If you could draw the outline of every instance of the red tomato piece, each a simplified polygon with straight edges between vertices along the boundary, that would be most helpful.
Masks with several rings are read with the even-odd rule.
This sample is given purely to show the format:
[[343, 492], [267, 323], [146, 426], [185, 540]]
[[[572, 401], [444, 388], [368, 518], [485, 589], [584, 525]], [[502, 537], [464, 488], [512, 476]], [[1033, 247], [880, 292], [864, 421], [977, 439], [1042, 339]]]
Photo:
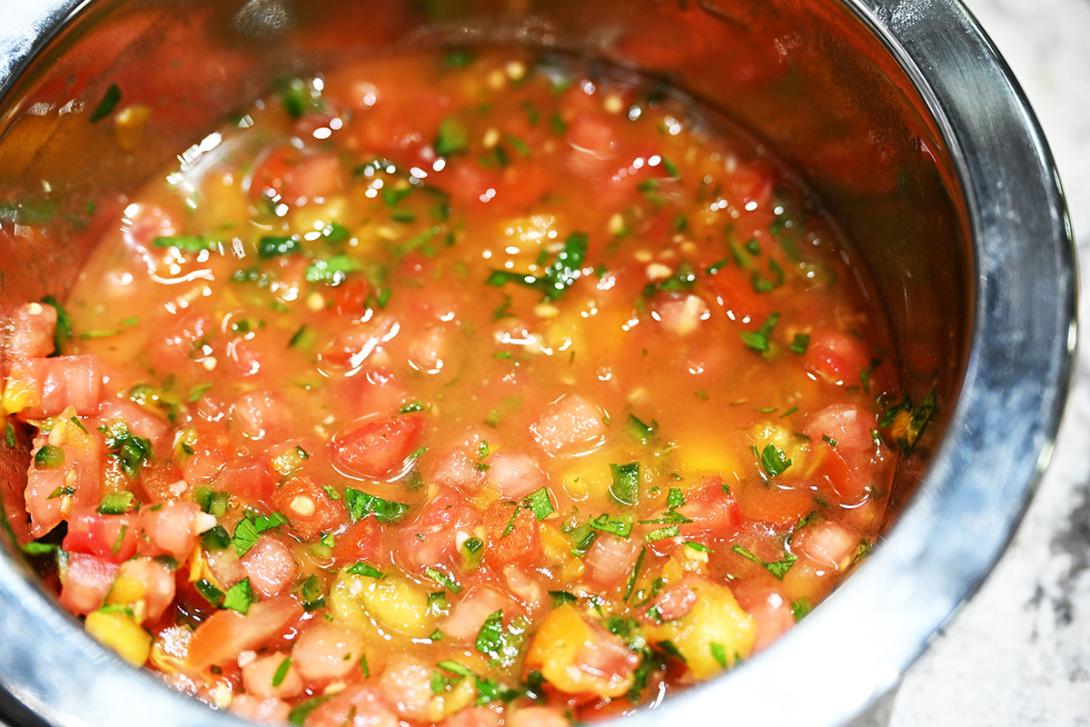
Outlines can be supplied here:
[[859, 544], [860, 538], [856, 533], [834, 522], [825, 521], [801, 529], [792, 539], [792, 551], [799, 556], [807, 559], [818, 568], [826, 570], [839, 571], [847, 567]]
[[454, 605], [450, 613], [440, 626], [444, 634], [456, 640], [466, 642], [474, 640], [488, 616], [497, 611], [503, 611], [506, 618], [513, 609], [513, 605], [510, 600], [494, 588], [487, 586], [481, 586], [470, 590]]
[[260, 536], [254, 545], [241, 560], [241, 564], [254, 590], [264, 598], [272, 598], [286, 592], [294, 582], [299, 572], [299, 567], [291, 550], [285, 544], [275, 537], [266, 534]]
[[8, 352], [9, 356], [31, 358], [48, 356], [54, 349], [53, 335], [57, 320], [57, 312], [53, 306], [40, 303], [29, 303], [20, 306], [12, 313], [11, 320], [12, 329], [8, 344]]
[[67, 558], [67, 563], [60, 571], [61, 590], [60, 603], [73, 614], [85, 615], [101, 607], [116, 577], [119, 567], [116, 563], [81, 553], [70, 553]]
[[120, 564], [132, 557], [136, 550], [138, 529], [135, 518], [129, 515], [105, 515], [94, 513], [83, 513], [70, 518], [68, 522], [68, 530], [63, 542], [63, 548], [67, 551], [88, 554], [100, 559]]
[[794, 626], [795, 620], [789, 602], [778, 589], [756, 586], [749, 582], [738, 584], [733, 590], [739, 604], [754, 620], [756, 628], [756, 638], [753, 651], [759, 651], [772, 643]]
[[565, 727], [570, 724], [568, 720], [561, 711], [552, 707], [536, 706], [522, 707], [506, 718], [506, 727]]
[[[27, 471], [27, 483], [24, 493], [26, 507], [31, 519], [30, 534], [35, 538], [45, 535], [60, 523], [64, 516], [66, 505], [69, 511], [80, 512], [93, 510], [100, 504], [103, 475], [103, 453], [101, 437], [95, 432], [85, 432], [73, 426], [67, 428], [64, 443], [60, 445], [63, 461], [60, 466], [52, 468], [40, 468], [32, 461]], [[36, 455], [42, 446], [47, 443], [47, 435], [35, 436], [32, 455]], [[72, 499], [66, 502], [66, 496]]]
[[290, 147], [280, 147], [270, 152], [254, 171], [249, 181], [250, 195], [254, 198], [267, 197], [294, 205], [304, 204], [308, 201], [320, 201], [340, 191], [344, 185], [344, 174], [340, 161], [335, 155], [323, 153], [305, 153]]
[[39, 358], [13, 362], [8, 379], [9, 388], [16, 381], [36, 392], [36, 402], [19, 413], [25, 418], [38, 419], [59, 415], [67, 406], [72, 406], [78, 415], [89, 415], [97, 413], [101, 396], [102, 371], [97, 357], [86, 355], [73, 355], [50, 358]]
[[538, 560], [541, 550], [539, 525], [532, 511], [528, 507], [517, 506], [505, 501], [498, 501], [487, 508], [484, 513], [484, 519], [488, 540], [488, 544], [485, 553], [485, 560], [494, 566], [499, 566], [513, 563], [530, 564]]
[[434, 694], [431, 690], [433, 667], [414, 657], [402, 656], [393, 660], [378, 679], [380, 687], [386, 699], [396, 710], [401, 717], [420, 722], [428, 722], [428, 708]]
[[519, 499], [548, 484], [548, 479], [535, 458], [528, 454], [506, 450], [501, 450], [491, 455], [487, 461], [489, 468], [486, 473], [488, 482], [498, 490], [502, 497], [509, 499]]
[[420, 570], [430, 566], [446, 563], [457, 553], [457, 532], [469, 533], [481, 522], [481, 514], [459, 495], [449, 491], [441, 491], [438, 495], [423, 508], [415, 520], [399, 528], [394, 552], [397, 558], [407, 564], [409, 570]]
[[529, 428], [538, 444], [547, 452], [552, 455], [578, 453], [594, 448], [602, 442], [605, 430], [602, 412], [586, 398], [577, 394], [566, 394], [550, 403], [534, 423]]
[[479, 452], [464, 446], [459, 446], [445, 452], [435, 459], [430, 467], [429, 480], [444, 488], [455, 489], [470, 495], [476, 493], [483, 486], [486, 476], [485, 469], [478, 460]]
[[217, 486], [248, 504], [266, 506], [271, 505], [276, 483], [272, 472], [266, 464], [249, 459], [239, 459], [229, 464], [223, 469], [216, 482]]
[[[463, 709], [441, 722], [442, 727], [500, 727], [500, 717], [498, 713], [485, 707], [470, 707]], [[570, 723], [561, 717], [561, 722], [548, 726], [542, 723], [537, 727], [567, 727]], [[534, 723], [528, 722], [523, 722], [521, 727], [534, 727]], [[515, 724], [510, 716], [505, 723], [509, 726]], [[528, 710], [524, 709], [519, 709], [519, 713]], [[528, 708], [532, 710], [537, 708]]]
[[333, 623], [319, 622], [310, 625], [297, 639], [292, 650], [293, 664], [305, 682], [312, 685], [323, 685], [338, 680], [344, 679], [354, 672], [358, 672], [360, 659], [364, 652], [364, 639], [360, 631]]
[[827, 437], [836, 442], [835, 448], [840, 451], [856, 453], [873, 450], [876, 446], [871, 433], [877, 423], [875, 415], [853, 404], [835, 404], [820, 410], [811, 417], [803, 430], [815, 443], [819, 441], [829, 443], [823, 438]]
[[260, 698], [245, 693], [235, 695], [232, 699], [228, 708], [231, 713], [239, 717], [259, 724], [280, 725], [288, 722], [292, 707], [288, 702], [278, 698]]
[[347, 518], [343, 508], [326, 493], [324, 489], [306, 477], [295, 477], [281, 486], [273, 495], [273, 502], [277, 509], [288, 518], [293, 530], [306, 540], [312, 538], [323, 532], [330, 532]]
[[827, 382], [836, 385], [859, 385], [862, 373], [869, 365], [869, 356], [864, 343], [854, 336], [832, 329], [824, 329], [813, 332], [803, 362], [809, 370]]
[[732, 264], [728, 264], [706, 279], [716, 301], [725, 311], [729, 319], [749, 328], [756, 328], [763, 324], [772, 311], [767, 296], [755, 291], [748, 272]]
[[706, 479], [701, 485], [686, 494], [686, 504], [677, 510], [693, 522], [680, 525], [679, 531], [683, 537], [722, 539], [729, 537], [735, 533], [742, 522], [742, 517], [734, 496], [724, 490], [722, 480], [716, 476]]
[[588, 581], [597, 587], [609, 589], [624, 583], [631, 574], [640, 550], [640, 544], [634, 538], [623, 538], [607, 533], [600, 533], [587, 552], [584, 561]]
[[392, 727], [397, 727], [401, 724], [396, 714], [387, 704], [378, 688], [368, 685], [353, 685], [340, 692], [332, 699], [320, 705], [311, 713], [306, 722], [306, 727]]
[[276, 393], [268, 390], [259, 390], [245, 394], [234, 403], [231, 410], [231, 422], [246, 439], [257, 441], [273, 436], [284, 429], [291, 419], [291, 412]]
[[176, 501], [142, 508], [139, 517], [142, 535], [139, 541], [139, 549], [142, 554], [151, 555], [170, 555], [179, 563], [185, 563], [192, 551], [198, 535], [198, 516], [209, 517], [202, 514], [198, 505], [194, 502]]
[[337, 536], [333, 550], [333, 556], [338, 564], [352, 564], [359, 561], [372, 562], [376, 561], [379, 557], [382, 534], [382, 526], [373, 518], [369, 517], [360, 520], [347, 528], [344, 532]]
[[372, 419], [337, 436], [331, 443], [335, 463], [352, 474], [379, 479], [391, 474], [403, 465], [405, 460], [416, 447], [423, 429], [424, 421], [422, 417], [409, 415]]
[[150, 558], [136, 558], [123, 562], [117, 575], [140, 583], [143, 587], [144, 614], [147, 620], [154, 622], [170, 607], [174, 600], [176, 588], [174, 572], [164, 564]]
[[673, 621], [683, 617], [689, 613], [697, 601], [697, 593], [683, 580], [666, 586], [655, 600], [653, 605], [657, 610], [659, 618], [654, 621]]
[[246, 664], [241, 668], [243, 685], [249, 695], [262, 698], [289, 699], [299, 696], [303, 691], [304, 686], [295, 663], [289, 662], [286, 669], [282, 672], [284, 661], [289, 658], [281, 651], [261, 656]]
[[237, 658], [238, 654], [247, 649], [254, 649], [281, 633], [288, 625], [303, 613], [301, 605], [290, 596], [281, 596], [277, 598], [252, 604], [246, 616], [230, 609], [217, 611], [199, 625], [189, 642], [188, 663], [194, 669], [202, 670], [214, 665], [220, 665]]

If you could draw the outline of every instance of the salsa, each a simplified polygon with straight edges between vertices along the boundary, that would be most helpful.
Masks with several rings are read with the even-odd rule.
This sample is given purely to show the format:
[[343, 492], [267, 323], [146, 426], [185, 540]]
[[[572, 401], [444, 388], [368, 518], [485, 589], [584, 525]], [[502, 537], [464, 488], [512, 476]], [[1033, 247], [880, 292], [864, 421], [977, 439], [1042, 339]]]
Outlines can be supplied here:
[[[258, 722], [317, 726], [398, 724], [556, 726], [623, 713], [738, 665], [794, 626], [865, 556], [882, 523], [898, 458], [914, 445], [935, 403], [901, 400], [886, 323], [835, 224], [779, 164], [710, 110], [651, 81], [553, 56], [502, 47], [402, 54], [288, 80], [189, 149], [124, 205], [64, 302], [52, 296], [16, 308], [6, 335], [2, 400], [7, 447], [22, 426], [34, 432], [24, 500], [31, 540], [21, 544], [93, 637], [187, 693]], [[129, 139], [123, 98], [105, 112]]]

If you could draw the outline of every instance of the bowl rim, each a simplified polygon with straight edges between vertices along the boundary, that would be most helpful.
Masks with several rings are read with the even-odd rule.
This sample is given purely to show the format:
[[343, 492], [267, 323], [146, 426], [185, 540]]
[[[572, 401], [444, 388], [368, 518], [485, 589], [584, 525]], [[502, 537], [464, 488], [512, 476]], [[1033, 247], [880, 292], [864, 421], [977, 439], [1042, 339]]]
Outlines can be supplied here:
[[[953, 159], [969, 219], [973, 269], [977, 278], [967, 360], [961, 391], [945, 436], [916, 494], [869, 559], [826, 600], [830, 606], [816, 610], [772, 648], [753, 657], [727, 677], [704, 682], [623, 719], [627, 725], [653, 725], [663, 720], [707, 722], [716, 706], [729, 704], [732, 713], [773, 723], [844, 723], [892, 687], [969, 595], [973, 594], [1006, 548], [1051, 457], [1073, 373], [1077, 323], [1077, 262], [1063, 192], [1048, 144], [1020, 86], [988, 36], [959, 0], [833, 0], [858, 19], [890, 53], [922, 98]], [[30, 724], [143, 726], [153, 719], [164, 727], [240, 727], [249, 723], [185, 697], [142, 670], [133, 670], [73, 626], [76, 620], [57, 609], [35, 580], [8, 557], [0, 557], [1, 643], [38, 633], [36, 661], [6, 665], [0, 676], [0, 707]], [[14, 82], [56, 34], [91, 4], [92, 0], [43, 0], [37, 8], [0, 28], [0, 103]], [[782, 674], [803, 674], [792, 681], [790, 698], [784, 698]], [[928, 536], [937, 529], [946, 535], [941, 543]], [[64, 630], [73, 638], [49, 638]]]

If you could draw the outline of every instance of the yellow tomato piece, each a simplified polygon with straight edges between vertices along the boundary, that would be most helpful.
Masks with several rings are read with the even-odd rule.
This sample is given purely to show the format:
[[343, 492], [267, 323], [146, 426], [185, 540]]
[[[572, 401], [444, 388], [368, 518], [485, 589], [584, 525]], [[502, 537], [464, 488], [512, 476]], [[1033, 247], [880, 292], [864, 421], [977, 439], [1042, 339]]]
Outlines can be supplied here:
[[132, 604], [143, 599], [146, 594], [146, 589], [144, 583], [137, 579], [124, 575], [120, 575], [114, 582], [109, 592], [107, 599], [107, 603], [112, 604]]
[[120, 146], [127, 151], [131, 151], [139, 147], [143, 140], [144, 131], [150, 118], [151, 110], [148, 106], [141, 104], [134, 104], [123, 109], [117, 113], [114, 120], [116, 137]]
[[292, 216], [292, 228], [301, 234], [324, 230], [329, 225], [335, 223], [342, 224], [346, 217], [347, 205], [347, 199], [341, 195], [329, 199], [326, 203], [318, 205], [307, 205], [296, 210]]
[[2, 406], [5, 413], [10, 414], [17, 413], [26, 408], [38, 404], [37, 390], [28, 379], [19, 378], [15, 376], [13, 370], [13, 375], [8, 378], [3, 389]]
[[721, 438], [717, 438], [715, 432], [706, 430], [699, 433], [695, 432], [678, 437], [676, 451], [680, 470], [690, 475], [708, 475], [715, 474], [723, 476], [739, 470], [739, 461], [732, 447], [728, 446]]
[[115, 651], [124, 660], [135, 666], [142, 666], [149, 658], [152, 640], [152, 636], [122, 612], [98, 610], [86, 616], [85, 625], [86, 632], [105, 646]]
[[579, 668], [577, 661], [585, 644], [600, 638], [572, 605], [564, 604], [551, 612], [542, 623], [534, 637], [526, 657], [526, 664], [532, 668], [537, 668], [553, 687], [568, 694], [595, 694], [602, 697], [620, 697], [632, 687], [633, 675], [620, 679], [597, 675]]
[[476, 698], [476, 689], [474, 680], [467, 678], [461, 680], [451, 691], [436, 695], [428, 703], [428, 721], [435, 723], [441, 722], [445, 718], [469, 706]]
[[207, 229], [214, 231], [223, 230], [229, 232], [234, 229], [240, 219], [249, 219], [249, 202], [241, 184], [242, 173], [225, 171], [209, 174], [204, 178], [200, 206], [202, 221]]
[[436, 628], [428, 608], [427, 592], [405, 579], [395, 575], [389, 575], [381, 579], [341, 572], [330, 591], [330, 607], [335, 617], [351, 625], [368, 630], [375, 626], [391, 632], [411, 637], [423, 638]]
[[785, 476], [798, 477], [805, 477], [812, 474], [813, 470], [820, 461], [814, 456], [808, 440], [797, 435], [785, 427], [765, 420], [755, 425], [751, 431], [751, 436], [759, 455], [768, 445], [772, 445], [784, 453], [787, 458], [791, 460], [791, 464], [785, 472]]
[[683, 657], [695, 679], [704, 680], [749, 655], [754, 645], [756, 630], [753, 618], [738, 605], [729, 589], [705, 580], [694, 580], [689, 584], [697, 596], [696, 603], [688, 614], [674, 621], [646, 627], [645, 634], [650, 642], [671, 641]]

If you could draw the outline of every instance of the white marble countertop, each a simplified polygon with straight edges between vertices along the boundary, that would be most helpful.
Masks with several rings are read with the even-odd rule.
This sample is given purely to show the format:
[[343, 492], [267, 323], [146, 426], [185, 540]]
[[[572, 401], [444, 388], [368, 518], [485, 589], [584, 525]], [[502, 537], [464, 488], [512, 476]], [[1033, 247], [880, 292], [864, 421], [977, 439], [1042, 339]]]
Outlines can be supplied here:
[[965, 0], [994, 40], [1022, 84], [1041, 121], [1054, 153], [1067, 194], [1082, 266], [1081, 311], [1083, 341], [1073, 395], [1069, 402], [1055, 457], [1009, 550], [982, 588], [906, 676], [899, 690], [887, 702], [881, 722], [894, 727], [913, 727], [924, 724], [992, 727], [1090, 725], [1090, 345], [1086, 341], [1090, 304], [1090, 0]]

